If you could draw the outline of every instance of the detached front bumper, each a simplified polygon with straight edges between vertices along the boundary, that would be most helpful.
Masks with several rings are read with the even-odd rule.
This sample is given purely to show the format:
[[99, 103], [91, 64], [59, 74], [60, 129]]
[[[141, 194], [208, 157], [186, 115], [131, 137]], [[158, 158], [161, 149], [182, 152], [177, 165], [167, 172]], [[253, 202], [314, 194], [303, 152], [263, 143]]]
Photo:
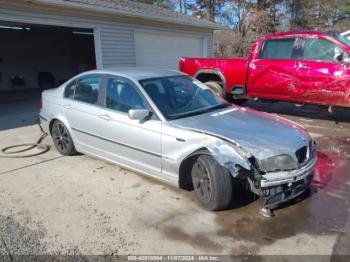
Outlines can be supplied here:
[[307, 176], [313, 173], [315, 166], [317, 162], [317, 156], [315, 153], [314, 156], [308, 161], [309, 162], [299, 169], [291, 171], [274, 172], [266, 173], [261, 181], [261, 188], [266, 188], [279, 185], [297, 182], [297, 181], [305, 179]]
[[265, 199], [264, 206], [265, 208], [269, 208], [296, 198], [299, 196], [308, 189], [309, 189], [313, 178], [313, 173], [306, 175], [303, 179], [297, 181], [268, 188], [266, 188], [262, 190], [264, 199]]
[[308, 189], [309, 189], [313, 178], [313, 174], [315, 166], [317, 162], [317, 158], [316, 153], [309, 161], [309, 162], [298, 170], [290, 171], [268, 173], [264, 175], [262, 180], [260, 181], [261, 185], [259, 190], [259, 195], [265, 199], [265, 208], [269, 208], [296, 198]]

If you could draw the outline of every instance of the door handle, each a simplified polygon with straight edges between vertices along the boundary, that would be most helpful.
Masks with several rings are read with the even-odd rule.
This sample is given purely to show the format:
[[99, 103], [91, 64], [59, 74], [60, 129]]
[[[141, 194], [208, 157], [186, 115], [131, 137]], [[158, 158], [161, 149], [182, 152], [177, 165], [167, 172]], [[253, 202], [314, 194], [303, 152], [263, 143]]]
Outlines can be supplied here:
[[109, 121], [113, 119], [107, 114], [103, 114], [98, 116], [100, 117], [100, 118], [104, 120]]
[[255, 63], [252, 65], [257, 68], [261, 68], [265, 66], [263, 64]]
[[70, 110], [72, 109], [72, 106], [69, 104], [67, 104], [63, 106], [65, 109]]
[[311, 69], [309, 68], [311, 67], [304, 65], [302, 65], [298, 67], [298, 69], [307, 70]]

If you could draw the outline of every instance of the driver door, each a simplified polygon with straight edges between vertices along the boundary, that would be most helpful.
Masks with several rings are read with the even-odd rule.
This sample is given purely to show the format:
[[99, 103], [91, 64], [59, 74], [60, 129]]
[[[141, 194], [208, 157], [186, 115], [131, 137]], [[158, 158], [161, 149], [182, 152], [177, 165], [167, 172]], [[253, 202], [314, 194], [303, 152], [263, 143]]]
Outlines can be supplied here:
[[104, 98], [105, 96], [104, 107], [101, 111], [101, 125], [102, 149], [105, 157], [113, 161], [134, 169], [150, 174], [157, 175], [161, 174], [161, 122], [154, 114], [149, 120], [133, 120], [129, 118], [128, 113], [130, 109], [150, 109], [146, 100], [136, 85], [127, 79], [115, 76], [109, 76], [106, 82]]
[[349, 105], [349, 101], [347, 101], [347, 96], [349, 91], [350, 81], [350, 68], [337, 59], [348, 55], [345, 52], [333, 43], [325, 39], [309, 38], [305, 38], [304, 42], [303, 59], [297, 62], [297, 73], [298, 83], [296, 91], [294, 94], [296, 101], [300, 100], [303, 101], [331, 105]]

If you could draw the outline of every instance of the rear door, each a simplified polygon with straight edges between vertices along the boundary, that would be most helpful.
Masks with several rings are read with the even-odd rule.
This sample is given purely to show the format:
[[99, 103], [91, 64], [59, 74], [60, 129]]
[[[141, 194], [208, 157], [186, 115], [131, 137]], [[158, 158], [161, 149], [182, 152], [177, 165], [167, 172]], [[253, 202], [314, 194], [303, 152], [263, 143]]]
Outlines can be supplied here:
[[161, 173], [161, 121], [154, 116], [146, 120], [133, 120], [129, 118], [128, 113], [129, 109], [146, 109], [151, 110], [146, 100], [136, 85], [128, 79], [116, 76], [108, 76], [106, 82], [104, 94], [104, 108], [101, 113], [101, 127], [102, 147], [104, 156], [109, 159], [116, 162], [149, 174], [157, 176]]
[[349, 55], [346, 52], [333, 43], [326, 39], [310, 38], [305, 38], [303, 46], [303, 59], [297, 62], [297, 68], [298, 86], [297, 90], [294, 94], [296, 100], [314, 103], [318, 103], [330, 105], [349, 105], [349, 101], [347, 101], [347, 96], [349, 95], [350, 79], [350, 67], [340, 61]]
[[282, 38], [278, 39], [269, 39], [264, 42], [258, 57], [253, 60], [249, 67], [248, 77], [248, 81], [247, 83], [250, 95], [264, 98], [285, 99], [289, 99], [289, 98], [295, 87], [296, 83], [296, 62], [293, 57], [296, 42], [296, 38]]
[[100, 114], [101, 109], [100, 104], [100, 88], [102, 84], [103, 76], [99, 74], [95, 74], [93, 75], [85, 75], [75, 81], [72, 82], [66, 87], [64, 96], [63, 105], [65, 109], [65, 113], [72, 131], [72, 135], [76, 145], [80, 150], [89, 152], [95, 154], [99, 154], [101, 151], [101, 141], [98, 137], [100, 133]]

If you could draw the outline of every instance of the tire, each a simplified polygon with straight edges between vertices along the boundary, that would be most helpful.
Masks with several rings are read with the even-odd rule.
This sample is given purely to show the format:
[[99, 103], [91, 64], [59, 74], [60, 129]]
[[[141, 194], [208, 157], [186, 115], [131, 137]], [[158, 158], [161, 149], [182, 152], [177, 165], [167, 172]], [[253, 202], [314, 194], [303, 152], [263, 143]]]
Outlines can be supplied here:
[[231, 176], [226, 172], [223, 167], [219, 165], [217, 161], [210, 155], [200, 155], [194, 163], [192, 167], [191, 173], [193, 186], [198, 199], [204, 207], [212, 211], [222, 210], [226, 209], [230, 204], [232, 199], [233, 189], [233, 185]]
[[69, 133], [67, 128], [65, 126], [61, 121], [55, 120], [52, 126], [52, 128], [51, 132], [54, 144], [57, 151], [61, 154], [65, 156], [73, 155], [77, 153], [72, 139]]
[[215, 92], [224, 97], [226, 96], [225, 91], [221, 85], [216, 82], [205, 82], [204, 84], [206, 85]]

